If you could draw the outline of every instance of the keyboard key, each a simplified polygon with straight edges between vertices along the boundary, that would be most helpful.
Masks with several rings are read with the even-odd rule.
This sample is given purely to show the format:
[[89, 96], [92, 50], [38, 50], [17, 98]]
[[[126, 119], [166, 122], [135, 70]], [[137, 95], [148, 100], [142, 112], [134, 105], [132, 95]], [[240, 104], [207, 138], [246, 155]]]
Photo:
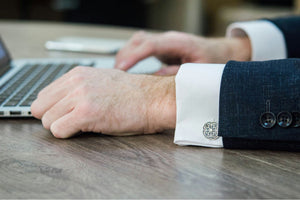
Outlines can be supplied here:
[[19, 103], [19, 101], [11, 100], [5, 104], [4, 107], [8, 107], [15, 106]]

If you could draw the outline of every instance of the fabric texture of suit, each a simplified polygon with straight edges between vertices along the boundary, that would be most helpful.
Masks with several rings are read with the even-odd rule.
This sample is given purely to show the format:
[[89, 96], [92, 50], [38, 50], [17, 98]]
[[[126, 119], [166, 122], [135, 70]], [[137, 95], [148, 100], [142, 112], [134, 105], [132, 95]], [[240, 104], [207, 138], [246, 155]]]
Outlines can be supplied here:
[[269, 20], [273, 23], [281, 30], [284, 35], [287, 48], [288, 58], [300, 58], [300, 16], [294, 16], [290, 17], [280, 18]]
[[[223, 137], [224, 148], [268, 149], [272, 149], [296, 151], [300, 151], [300, 126], [298, 127], [294, 124], [298, 119], [292, 119], [291, 124], [286, 127], [279, 125], [281, 113], [288, 114], [300, 112], [300, 59], [286, 59], [279, 60], [256, 62], [241, 62], [229, 61], [226, 65], [222, 77], [220, 94], [219, 123], [219, 135]], [[285, 38], [288, 53], [288, 57], [300, 58], [300, 17], [290, 17], [271, 20], [283, 33]], [[261, 121], [262, 115], [266, 112], [272, 112], [276, 118], [276, 123], [270, 127], [264, 127]]]

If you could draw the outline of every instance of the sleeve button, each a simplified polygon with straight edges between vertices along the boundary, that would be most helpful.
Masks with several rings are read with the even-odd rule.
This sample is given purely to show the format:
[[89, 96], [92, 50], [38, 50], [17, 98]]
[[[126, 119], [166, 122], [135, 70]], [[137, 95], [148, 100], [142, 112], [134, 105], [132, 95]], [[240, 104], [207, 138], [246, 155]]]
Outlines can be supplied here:
[[292, 121], [292, 127], [299, 127], [300, 125], [300, 112], [299, 112], [295, 111], [297, 112], [292, 112], [293, 121], [292, 119], [293, 123]]
[[275, 113], [269, 112], [265, 112], [261, 115], [260, 119], [260, 123], [263, 128], [272, 128], [276, 123], [276, 118], [274, 114]]
[[284, 112], [280, 112], [277, 116], [277, 121], [278, 125], [284, 128], [290, 126], [292, 123], [292, 118], [293, 118], [291, 114], [291, 113], [283, 111]]

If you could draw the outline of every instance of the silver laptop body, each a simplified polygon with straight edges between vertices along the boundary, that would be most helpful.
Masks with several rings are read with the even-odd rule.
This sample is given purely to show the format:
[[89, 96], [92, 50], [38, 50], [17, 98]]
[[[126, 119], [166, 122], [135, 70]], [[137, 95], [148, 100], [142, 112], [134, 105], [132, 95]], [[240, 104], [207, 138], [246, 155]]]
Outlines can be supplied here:
[[[86, 58], [73, 58], [55, 59], [51, 58], [25, 59], [12, 60], [3, 42], [0, 37], [0, 117], [32, 117], [30, 109], [30, 105], [37, 96], [38, 92], [54, 80], [78, 65], [83, 66], [89, 66], [97, 68], [113, 68], [114, 64], [114, 57]], [[140, 62], [128, 71], [131, 73], [143, 73], [150, 74], [160, 69], [161, 64], [156, 58], [149, 58]]]

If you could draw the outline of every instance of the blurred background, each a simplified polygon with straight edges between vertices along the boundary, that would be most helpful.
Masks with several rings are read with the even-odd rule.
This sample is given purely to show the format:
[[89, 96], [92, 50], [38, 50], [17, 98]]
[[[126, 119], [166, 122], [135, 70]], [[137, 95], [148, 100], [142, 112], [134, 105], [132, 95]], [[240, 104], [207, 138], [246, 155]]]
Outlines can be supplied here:
[[208, 36], [223, 36], [227, 25], [232, 22], [237, 21], [265, 18], [269, 18], [294, 14], [300, 14], [300, 0], [202, 0], [108, 0], [106, 1], [94, 0], [1, 0], [2, 2], [0, 8], [0, 20], [16, 20], [55, 21], [66, 22], [95, 24], [132, 27], [144, 29], [167, 30], [174, 30], [181, 31]]

